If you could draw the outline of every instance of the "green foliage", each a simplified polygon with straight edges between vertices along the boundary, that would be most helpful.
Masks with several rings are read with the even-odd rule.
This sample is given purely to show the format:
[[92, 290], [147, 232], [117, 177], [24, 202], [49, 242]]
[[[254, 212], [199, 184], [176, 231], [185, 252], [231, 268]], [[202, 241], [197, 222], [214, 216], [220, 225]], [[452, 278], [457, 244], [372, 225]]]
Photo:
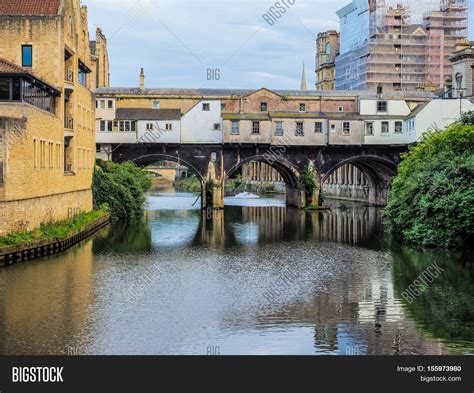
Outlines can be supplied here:
[[402, 238], [406, 242], [422, 246], [457, 247], [467, 243], [474, 229], [474, 127], [460, 122], [452, 125], [446, 130], [426, 133], [421, 142], [404, 155], [393, 183], [387, 207], [383, 212], [389, 231]]
[[151, 188], [151, 182], [150, 175], [145, 171], [130, 162], [119, 164], [111, 162], [99, 162], [94, 173], [93, 184], [94, 207], [100, 207], [107, 206], [112, 217], [117, 220], [124, 221], [129, 221], [142, 215], [144, 206], [146, 201], [145, 193]]
[[301, 184], [304, 189], [308, 194], [312, 194], [316, 189], [318, 185], [318, 181], [316, 177], [313, 169], [309, 166], [305, 166], [302, 173], [301, 174]]
[[179, 191], [189, 192], [196, 193], [201, 193], [201, 184], [199, 180], [196, 176], [194, 176], [180, 180], [176, 182], [176, 189]]
[[98, 210], [86, 213], [82, 213], [71, 219], [54, 223], [44, 224], [39, 228], [30, 232], [14, 233], [4, 237], [0, 237], [0, 247], [6, 246], [19, 245], [25, 243], [34, 243], [42, 241], [58, 241], [66, 238], [71, 235], [82, 231], [87, 225], [105, 216], [108, 212], [101, 210]]
[[462, 114], [460, 121], [462, 124], [474, 126], [474, 111], [470, 111]]
[[266, 193], [271, 193], [275, 192], [275, 187], [273, 183], [269, 182], [264, 182], [263, 185], [263, 192]]

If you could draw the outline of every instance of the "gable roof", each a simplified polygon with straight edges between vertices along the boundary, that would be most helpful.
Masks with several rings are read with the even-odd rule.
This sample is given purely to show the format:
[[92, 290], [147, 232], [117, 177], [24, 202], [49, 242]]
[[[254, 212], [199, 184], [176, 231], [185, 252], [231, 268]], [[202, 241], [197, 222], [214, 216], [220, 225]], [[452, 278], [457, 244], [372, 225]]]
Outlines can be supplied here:
[[5, 15], [57, 15], [59, 11], [60, 0], [14, 0], [16, 1], [8, 0], [0, 0], [0, 14]]
[[141, 108], [119, 108], [116, 112], [116, 119], [121, 120], [181, 120], [181, 111], [178, 109], [163, 109]]
[[270, 93], [271, 95], [275, 95], [281, 97], [282, 97], [281, 94], [280, 94], [275, 91], [273, 91], [267, 88], [263, 87], [259, 89], [251, 92], [243, 96], [243, 98], [247, 98], [248, 97], [259, 93], [262, 92]]

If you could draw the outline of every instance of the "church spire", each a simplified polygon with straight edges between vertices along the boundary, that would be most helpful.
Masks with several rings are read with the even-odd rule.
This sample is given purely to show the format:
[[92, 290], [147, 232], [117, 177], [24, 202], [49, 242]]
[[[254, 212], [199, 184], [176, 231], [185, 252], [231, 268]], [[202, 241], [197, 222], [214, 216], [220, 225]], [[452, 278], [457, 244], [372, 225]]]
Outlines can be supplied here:
[[303, 91], [307, 91], [306, 73], [305, 72], [305, 63], [303, 63], [303, 68], [301, 82], [301, 86], [300, 90]]

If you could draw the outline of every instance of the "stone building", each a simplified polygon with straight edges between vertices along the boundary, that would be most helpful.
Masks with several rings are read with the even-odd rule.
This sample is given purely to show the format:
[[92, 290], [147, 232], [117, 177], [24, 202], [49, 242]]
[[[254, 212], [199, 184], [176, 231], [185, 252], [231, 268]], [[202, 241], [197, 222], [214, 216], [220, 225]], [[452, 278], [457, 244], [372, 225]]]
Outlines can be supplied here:
[[110, 84], [110, 78], [109, 61], [107, 45], [107, 40], [104, 34], [100, 28], [96, 28], [96, 38], [94, 41], [90, 41], [90, 45], [92, 69], [91, 86], [90, 86], [93, 91], [97, 88], [102, 87], [108, 87]]
[[474, 99], [474, 41], [469, 42], [465, 42], [459, 43], [453, 55], [450, 59], [453, 67], [453, 86], [452, 95], [456, 98], [463, 97]]
[[319, 33], [316, 42], [316, 90], [335, 90], [336, 65], [335, 63], [336, 57], [339, 53], [339, 33], [332, 30], [327, 32]]
[[[0, 234], [33, 229], [43, 224], [68, 218], [73, 214], [92, 210], [92, 195], [91, 186], [95, 155], [95, 105], [92, 89], [95, 85], [94, 80], [108, 84], [108, 76], [104, 79], [100, 76], [94, 77], [94, 70], [108, 69], [108, 64], [101, 65], [99, 59], [94, 59], [90, 49], [87, 13], [87, 8], [81, 5], [79, 0], [45, 0], [32, 2], [27, 0], [0, 0], [0, 152]], [[105, 39], [101, 34], [99, 46], [103, 61]]]

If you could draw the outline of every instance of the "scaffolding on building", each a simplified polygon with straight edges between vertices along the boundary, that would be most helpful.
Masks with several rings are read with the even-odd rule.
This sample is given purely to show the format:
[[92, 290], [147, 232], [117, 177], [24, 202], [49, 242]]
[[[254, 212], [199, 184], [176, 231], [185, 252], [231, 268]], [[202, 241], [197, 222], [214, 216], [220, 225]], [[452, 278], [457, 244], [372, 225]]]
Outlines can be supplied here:
[[[457, 42], [468, 37], [468, 0], [370, 0], [368, 4], [369, 20], [369, 36], [366, 44], [353, 48], [337, 60], [338, 89], [374, 89], [379, 85], [388, 90], [415, 90], [419, 89], [430, 90], [450, 89], [452, 84], [450, 57], [455, 50]], [[346, 38], [341, 33], [341, 41]], [[354, 78], [353, 72], [358, 75]]]

